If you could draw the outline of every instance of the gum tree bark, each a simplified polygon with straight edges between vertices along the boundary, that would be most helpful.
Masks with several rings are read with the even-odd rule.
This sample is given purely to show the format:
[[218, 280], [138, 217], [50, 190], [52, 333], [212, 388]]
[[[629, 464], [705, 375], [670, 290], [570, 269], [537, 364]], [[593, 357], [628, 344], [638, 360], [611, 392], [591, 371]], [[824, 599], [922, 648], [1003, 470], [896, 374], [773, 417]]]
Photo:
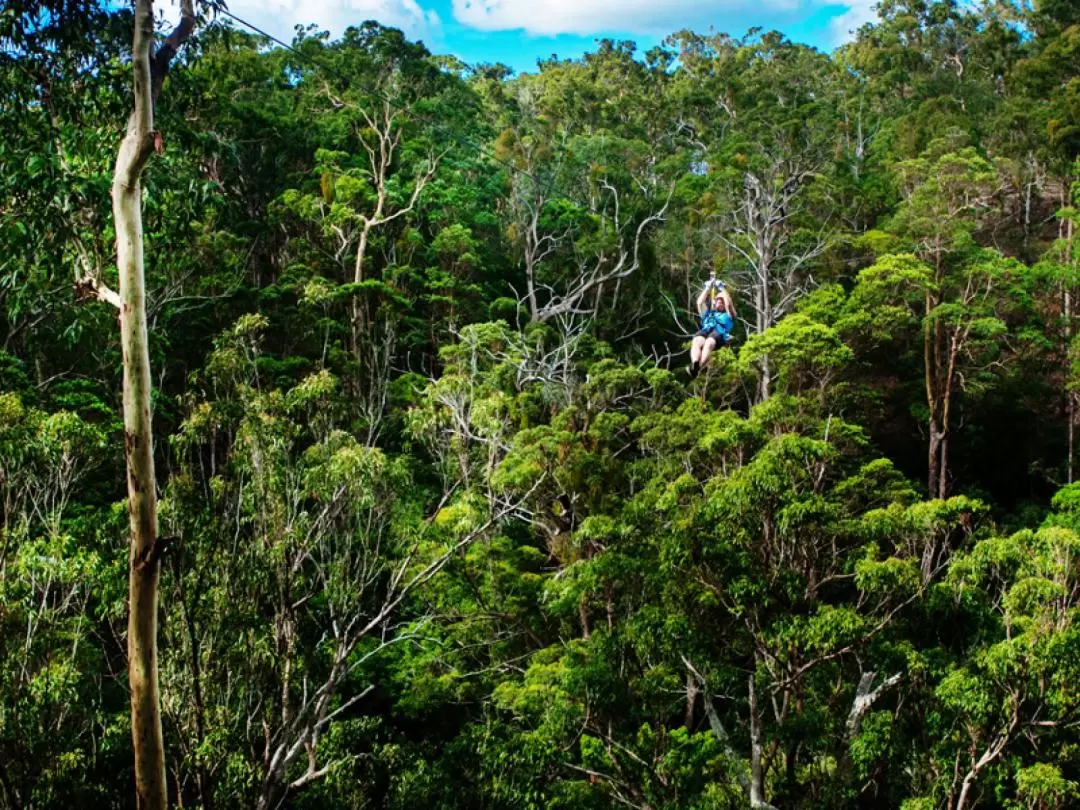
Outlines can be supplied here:
[[141, 810], [165, 810], [168, 804], [158, 681], [157, 646], [157, 623], [159, 568], [162, 545], [158, 537], [151, 409], [151, 378], [147, 335], [140, 175], [152, 155], [161, 149], [161, 137], [153, 128], [154, 104], [173, 56], [193, 30], [195, 22], [193, 0], [181, 0], [182, 21], [158, 50], [154, 46], [153, 0], [136, 0], [132, 57], [134, 107], [115, 165], [112, 192], [117, 248], [119, 296], [106, 289], [100, 279], [88, 279], [100, 299], [118, 304], [123, 368], [123, 406], [130, 529], [128, 660], [137, 807]]

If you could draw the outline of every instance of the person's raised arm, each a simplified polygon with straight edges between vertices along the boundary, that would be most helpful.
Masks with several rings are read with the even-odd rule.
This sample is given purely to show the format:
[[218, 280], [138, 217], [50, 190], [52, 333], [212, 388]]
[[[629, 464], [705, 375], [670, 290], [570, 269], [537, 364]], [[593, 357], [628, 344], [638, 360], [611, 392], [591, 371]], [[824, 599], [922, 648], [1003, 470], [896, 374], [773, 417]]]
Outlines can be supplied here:
[[733, 302], [733, 298], [728, 290], [725, 288], [722, 294], [724, 298], [727, 312], [732, 317], [733, 323], [737, 315]]
[[699, 315], [704, 315], [708, 307], [708, 300], [711, 289], [711, 284], [705, 287], [697, 298], [697, 308]]

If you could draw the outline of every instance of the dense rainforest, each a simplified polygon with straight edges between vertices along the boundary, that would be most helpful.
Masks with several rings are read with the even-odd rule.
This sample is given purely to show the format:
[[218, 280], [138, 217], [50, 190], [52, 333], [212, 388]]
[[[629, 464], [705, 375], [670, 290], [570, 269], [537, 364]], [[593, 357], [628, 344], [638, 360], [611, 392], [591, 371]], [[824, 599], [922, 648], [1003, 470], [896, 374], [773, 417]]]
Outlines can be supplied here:
[[[222, 4], [205, 4], [165, 77], [155, 75], [156, 116], [144, 172], [124, 188], [143, 214], [153, 465], [161, 545], [131, 564], [161, 571], [156, 635], [168, 802], [195, 808], [841, 808], [1066, 808], [1080, 805], [1080, 490], [1075, 463], [1080, 350], [1076, 228], [1080, 198], [1080, 5], [1070, 0], [881, 0], [879, 18], [829, 55], [771, 33], [677, 32], [645, 54], [631, 42], [601, 41], [582, 59], [541, 61], [530, 74], [433, 54], [398, 31], [360, 20], [337, 41], [311, 28], [283, 48], [231, 20]], [[89, 0], [5, 0], [0, 14], [0, 809], [135, 807], [128, 648], [129, 497], [121, 371], [130, 351], [118, 328], [114, 166], [132, 107], [133, 7]], [[686, 373], [698, 292], [712, 273], [725, 282], [737, 309], [735, 336], [696, 377]]]

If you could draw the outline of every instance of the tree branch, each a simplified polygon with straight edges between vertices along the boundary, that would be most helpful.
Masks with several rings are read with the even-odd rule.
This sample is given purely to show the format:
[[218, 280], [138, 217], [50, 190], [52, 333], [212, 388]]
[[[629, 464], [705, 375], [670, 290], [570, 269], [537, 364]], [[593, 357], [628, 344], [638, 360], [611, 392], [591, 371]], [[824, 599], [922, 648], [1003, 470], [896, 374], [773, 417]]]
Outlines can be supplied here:
[[850, 743], [859, 733], [864, 716], [885, 690], [899, 683], [902, 677], [900, 673], [890, 676], [875, 689], [871, 689], [876, 674], [873, 670], [863, 674], [857, 687], [855, 697], [846, 724], [846, 742]]
[[110, 288], [99, 278], [92, 275], [85, 275], [75, 282], [74, 289], [76, 297], [79, 301], [99, 300], [112, 305], [119, 311], [123, 305], [119, 294]]
[[640, 265], [640, 246], [644, 233], [651, 224], [664, 221], [674, 190], [673, 185], [663, 205], [659, 210], [645, 218], [636, 228], [632, 249], [628, 252], [625, 247], [620, 247], [618, 260], [610, 270], [602, 270], [604, 256], [599, 259], [593, 272], [587, 277], [583, 276], [579, 278], [577, 288], [562, 296], [561, 300], [550, 302], [533, 314], [533, 321], [544, 322], [554, 317], [571, 313], [585, 314], [578, 310], [579, 303], [587, 294], [608, 282], [625, 278], [636, 272]]
[[176, 27], [151, 57], [151, 101], [156, 101], [159, 96], [171, 63], [177, 53], [193, 32], [196, 22], [193, 0], [181, 0], [181, 20]]

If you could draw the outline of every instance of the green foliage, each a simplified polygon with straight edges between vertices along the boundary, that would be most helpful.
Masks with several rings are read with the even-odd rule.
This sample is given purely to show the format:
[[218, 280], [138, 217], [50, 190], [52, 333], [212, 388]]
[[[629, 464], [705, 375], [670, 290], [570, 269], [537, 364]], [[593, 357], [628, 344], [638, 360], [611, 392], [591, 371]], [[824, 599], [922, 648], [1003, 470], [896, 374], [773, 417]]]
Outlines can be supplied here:
[[[1062, 809], [1078, 802], [1080, 499], [1071, 437], [1080, 367], [1076, 314], [1080, 40], [1071, 3], [886, 2], [851, 42], [826, 55], [772, 33], [677, 33], [646, 54], [608, 39], [580, 59], [549, 59], [521, 77], [498, 65], [468, 67], [372, 22], [348, 29], [338, 42], [305, 30], [289, 53], [206, 16], [155, 112], [164, 143], [144, 174], [149, 307], [162, 536], [161, 674], [171, 800], [186, 807], [566, 808], [746, 808], [753, 794], [780, 808], [971, 806]], [[113, 4], [12, 2], [0, 12], [0, 746], [0, 808], [123, 807], [130, 803], [130, 742], [124, 672], [126, 491], [116, 318], [101, 301], [74, 301], [71, 275], [114, 281], [109, 174], [128, 108], [130, 11]], [[740, 326], [695, 379], [681, 369], [697, 292], [714, 269], [732, 293]]]

